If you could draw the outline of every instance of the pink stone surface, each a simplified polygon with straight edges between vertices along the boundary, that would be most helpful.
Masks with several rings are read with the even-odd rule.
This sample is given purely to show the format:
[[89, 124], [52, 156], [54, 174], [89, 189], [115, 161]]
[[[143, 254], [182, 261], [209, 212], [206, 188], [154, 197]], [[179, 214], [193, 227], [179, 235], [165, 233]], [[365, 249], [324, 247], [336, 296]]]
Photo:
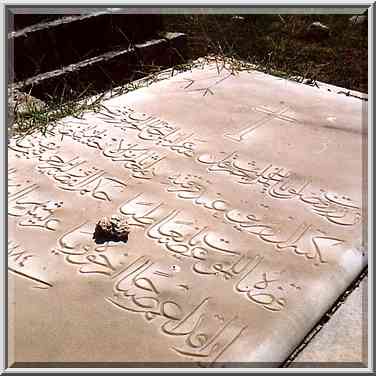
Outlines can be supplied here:
[[[66, 118], [46, 136], [36, 134], [9, 142], [8, 204], [9, 216], [9, 362], [16, 365], [27, 363], [107, 362], [169, 365], [173, 363], [195, 366], [240, 365], [277, 366], [284, 361], [331, 305], [367, 264], [367, 254], [364, 248], [365, 208], [364, 162], [367, 135], [365, 102], [253, 71], [232, 75], [224, 69], [219, 73], [214, 65], [208, 65], [106, 101], [100, 113], [86, 113], [82, 119]], [[126, 216], [130, 228], [129, 241], [97, 244], [93, 238], [95, 225], [101, 217], [112, 215]]]

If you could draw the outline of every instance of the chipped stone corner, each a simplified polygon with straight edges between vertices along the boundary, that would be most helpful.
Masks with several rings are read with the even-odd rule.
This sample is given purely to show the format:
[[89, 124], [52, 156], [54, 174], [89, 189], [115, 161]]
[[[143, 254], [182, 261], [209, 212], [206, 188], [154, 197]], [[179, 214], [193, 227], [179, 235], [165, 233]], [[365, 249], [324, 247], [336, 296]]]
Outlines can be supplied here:
[[17, 114], [24, 114], [37, 111], [39, 112], [46, 108], [45, 102], [29, 94], [23, 92], [13, 87], [8, 87], [8, 132], [10, 137], [13, 135], [14, 131], [17, 127], [17, 125], [15, 122], [15, 118]]

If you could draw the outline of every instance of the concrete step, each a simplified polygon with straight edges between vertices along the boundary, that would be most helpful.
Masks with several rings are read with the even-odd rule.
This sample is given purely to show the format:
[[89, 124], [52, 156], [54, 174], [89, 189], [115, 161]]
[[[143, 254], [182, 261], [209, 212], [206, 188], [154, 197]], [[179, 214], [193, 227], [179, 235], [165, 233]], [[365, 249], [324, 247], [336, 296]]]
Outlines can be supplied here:
[[18, 30], [40, 23], [45, 22], [49, 22], [56, 19], [64, 17], [64, 14], [11, 14], [9, 20], [9, 29], [12, 31]]
[[62, 68], [37, 75], [12, 85], [12, 88], [28, 93], [40, 99], [45, 100], [56, 97], [62, 100], [73, 100], [85, 97], [101, 92], [142, 77], [150, 72], [150, 66], [165, 68], [174, 65], [184, 63], [186, 56], [186, 35], [179, 33], [165, 33], [161, 39], [155, 39], [123, 49], [119, 49], [96, 56]]
[[84, 15], [66, 16], [49, 21], [40, 23], [9, 33], [8, 38], [10, 52], [8, 55], [12, 60], [9, 65], [9, 73], [11, 82], [17, 82], [33, 76], [69, 65], [119, 48], [126, 49], [135, 43], [139, 43], [155, 36], [161, 24], [161, 16], [157, 14], [119, 14], [107, 9], [106, 10]]

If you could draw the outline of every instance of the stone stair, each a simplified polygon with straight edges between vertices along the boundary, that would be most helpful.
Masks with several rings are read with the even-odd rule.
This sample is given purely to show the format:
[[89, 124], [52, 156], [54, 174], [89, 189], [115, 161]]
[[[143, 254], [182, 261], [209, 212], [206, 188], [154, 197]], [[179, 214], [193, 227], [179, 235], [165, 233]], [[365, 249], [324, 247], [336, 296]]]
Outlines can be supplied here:
[[12, 20], [8, 21], [9, 28], [8, 39], [9, 56], [11, 60], [9, 66], [10, 87], [30, 94], [43, 100], [52, 97], [57, 97], [69, 100], [82, 97], [83, 93], [88, 96], [126, 83], [150, 73], [150, 67], [166, 67], [183, 63], [186, 57], [186, 35], [181, 33], [160, 33], [163, 18], [157, 14], [126, 14], [110, 9], [98, 9], [82, 14], [14, 14]]

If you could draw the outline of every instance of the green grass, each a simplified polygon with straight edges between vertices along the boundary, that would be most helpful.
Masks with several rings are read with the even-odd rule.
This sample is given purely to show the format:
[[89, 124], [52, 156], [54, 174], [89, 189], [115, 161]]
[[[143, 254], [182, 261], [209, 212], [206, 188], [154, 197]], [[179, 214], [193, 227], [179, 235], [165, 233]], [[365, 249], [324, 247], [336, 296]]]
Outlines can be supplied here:
[[26, 104], [24, 111], [20, 112], [15, 108], [13, 115], [13, 120], [14, 126], [12, 129], [12, 133], [19, 135], [26, 135], [34, 132], [38, 130], [45, 135], [49, 127], [53, 127], [59, 120], [65, 117], [70, 116], [80, 117], [85, 111], [97, 111], [100, 107], [101, 97], [92, 102], [87, 100], [81, 102], [75, 101], [71, 101], [59, 103], [52, 101], [48, 102], [43, 108], [37, 106], [32, 102]]
[[[162, 16], [163, 26], [160, 32], [185, 32], [188, 38], [187, 58], [170, 70], [171, 75], [191, 69], [195, 66], [197, 57], [204, 57], [205, 61], [217, 62], [218, 73], [224, 69], [232, 74], [242, 71], [255, 69], [289, 79], [305, 78], [324, 82], [353, 90], [367, 92], [368, 72], [368, 53], [367, 25], [352, 25], [348, 22], [351, 15], [238, 15], [238, 19], [231, 15], [204, 15], [176, 14]], [[96, 111], [100, 109], [103, 95], [97, 96], [95, 100], [84, 99], [96, 93], [84, 81], [73, 98], [64, 94], [51, 96], [46, 102], [44, 109], [28, 103], [26, 111], [20, 112], [15, 109], [13, 119], [17, 126], [12, 129], [13, 134], [23, 135], [39, 130], [43, 133], [61, 119], [67, 116], [79, 117], [86, 111]], [[161, 79], [161, 73], [165, 68], [155, 65], [145, 65], [141, 63], [134, 73], [135, 77], [148, 76], [145, 78], [122, 85], [111, 91], [110, 96], [119, 95], [148, 85]], [[309, 40], [304, 33], [308, 25], [315, 21], [319, 21], [330, 27], [330, 36], [321, 40]], [[64, 87], [68, 93], [73, 90]], [[209, 89], [204, 95], [211, 93]], [[165, 74], [162, 78], [169, 78]]]
[[[113, 97], [127, 93], [149, 85], [153, 83], [170, 77], [181, 72], [191, 69], [197, 64], [193, 62], [175, 66], [168, 70], [166, 70], [161, 67], [152, 66], [148, 67], [144, 66], [142, 73], [147, 77], [119, 86], [114, 89], [104, 93], [98, 94], [85, 89], [74, 99], [69, 100], [64, 96], [49, 96], [43, 107], [37, 105], [32, 101], [25, 103], [22, 111], [19, 111], [19, 106], [15, 105], [13, 113], [13, 125], [10, 130], [12, 135], [25, 136], [39, 130], [44, 135], [61, 119], [70, 116], [78, 118], [88, 111], [98, 112], [102, 107], [103, 97]], [[85, 97], [85, 93], [90, 93], [90, 97]], [[78, 99], [84, 97], [84, 99]]]
[[[240, 59], [255, 65], [264, 71], [272, 73], [282, 72], [285, 77], [300, 76], [354, 90], [367, 92], [368, 70], [368, 46], [367, 23], [360, 25], [351, 25], [349, 21], [350, 15], [237, 15], [242, 19], [234, 19], [234, 15], [167, 15], [163, 16], [165, 30], [185, 32], [188, 36], [188, 54], [193, 58], [210, 54]], [[315, 21], [321, 22], [330, 28], [330, 36], [321, 40], [313, 40], [306, 37], [305, 32], [308, 26]]]

